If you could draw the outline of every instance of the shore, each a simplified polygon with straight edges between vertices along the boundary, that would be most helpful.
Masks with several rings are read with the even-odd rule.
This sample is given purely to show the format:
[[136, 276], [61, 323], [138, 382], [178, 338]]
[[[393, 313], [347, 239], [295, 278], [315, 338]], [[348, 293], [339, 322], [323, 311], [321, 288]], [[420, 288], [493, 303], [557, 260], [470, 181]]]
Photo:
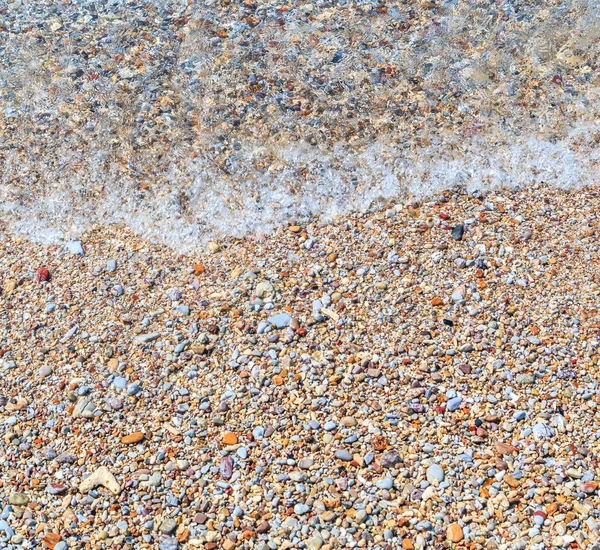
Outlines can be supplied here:
[[80, 237], [81, 246], [40, 246], [5, 234], [0, 241], [0, 478], [0, 541], [12, 548], [213, 548], [406, 549], [456, 545], [468, 548], [592, 547], [598, 540], [599, 416], [598, 356], [599, 318], [598, 188], [568, 193], [537, 185], [526, 190], [491, 192], [480, 197], [452, 191], [423, 203], [397, 203], [388, 209], [326, 223], [291, 225], [260, 241], [225, 239], [210, 243], [208, 251], [188, 256], [141, 240], [124, 228], [95, 228]]

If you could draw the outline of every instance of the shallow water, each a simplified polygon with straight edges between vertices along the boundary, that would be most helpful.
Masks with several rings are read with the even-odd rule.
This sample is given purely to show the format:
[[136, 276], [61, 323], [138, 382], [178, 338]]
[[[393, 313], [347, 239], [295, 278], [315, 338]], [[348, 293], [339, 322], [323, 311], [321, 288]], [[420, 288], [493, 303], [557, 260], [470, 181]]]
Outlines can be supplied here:
[[217, 235], [265, 234], [289, 220], [364, 210], [378, 200], [411, 195], [422, 197], [458, 185], [473, 189], [546, 183], [570, 189], [598, 182], [600, 154], [600, 4], [595, 1], [440, 2], [204, 2], [201, 6], [178, 2], [67, 2], [50, 5], [39, 2], [0, 2], [0, 213], [5, 228], [47, 243], [70, 238], [94, 223], [124, 223], [143, 235], [182, 249], [192, 248]]

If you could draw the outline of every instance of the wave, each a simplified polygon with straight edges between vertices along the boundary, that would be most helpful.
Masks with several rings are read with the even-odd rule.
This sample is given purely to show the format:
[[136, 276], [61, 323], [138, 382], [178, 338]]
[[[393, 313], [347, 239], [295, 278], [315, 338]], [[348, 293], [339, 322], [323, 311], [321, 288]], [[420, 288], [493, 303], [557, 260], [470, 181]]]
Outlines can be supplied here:
[[60, 242], [98, 223], [124, 224], [146, 237], [187, 251], [218, 235], [263, 235], [290, 221], [333, 217], [370, 208], [378, 202], [410, 195], [422, 198], [456, 186], [477, 190], [543, 183], [569, 189], [597, 183], [600, 169], [599, 76], [600, 12], [597, 1], [503, 2], [457, 0], [440, 2], [328, 2], [254, 3], [207, 2], [199, 6], [175, 2], [113, 3], [7, 3], [0, 22], [0, 209], [5, 228], [43, 242]]

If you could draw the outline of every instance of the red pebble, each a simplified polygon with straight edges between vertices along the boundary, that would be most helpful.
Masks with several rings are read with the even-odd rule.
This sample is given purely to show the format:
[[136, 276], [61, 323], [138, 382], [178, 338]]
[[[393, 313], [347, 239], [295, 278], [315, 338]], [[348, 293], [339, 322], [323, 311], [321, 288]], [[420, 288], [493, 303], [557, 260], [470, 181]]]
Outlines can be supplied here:
[[450, 218], [450, 216], [448, 214], [444, 213], [440, 213], [439, 215], [440, 219], [445, 220], [451, 219]]
[[38, 282], [42, 282], [47, 281], [50, 279], [50, 274], [47, 268], [39, 268], [36, 273], [36, 275]]

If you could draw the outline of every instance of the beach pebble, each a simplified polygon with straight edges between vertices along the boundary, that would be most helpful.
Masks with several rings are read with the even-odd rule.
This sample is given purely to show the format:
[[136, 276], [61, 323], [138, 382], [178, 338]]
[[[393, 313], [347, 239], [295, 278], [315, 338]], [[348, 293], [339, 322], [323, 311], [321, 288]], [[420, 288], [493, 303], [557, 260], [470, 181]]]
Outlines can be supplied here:
[[440, 465], [436, 464], [432, 464], [432, 465], [428, 467], [426, 474], [427, 479], [431, 484], [435, 479], [440, 483], [444, 481], [445, 476], [444, 471]]
[[83, 256], [84, 254], [84, 250], [81, 242], [79, 241], [70, 241], [66, 243], [65, 242], [65, 246], [70, 253], [77, 256]]

